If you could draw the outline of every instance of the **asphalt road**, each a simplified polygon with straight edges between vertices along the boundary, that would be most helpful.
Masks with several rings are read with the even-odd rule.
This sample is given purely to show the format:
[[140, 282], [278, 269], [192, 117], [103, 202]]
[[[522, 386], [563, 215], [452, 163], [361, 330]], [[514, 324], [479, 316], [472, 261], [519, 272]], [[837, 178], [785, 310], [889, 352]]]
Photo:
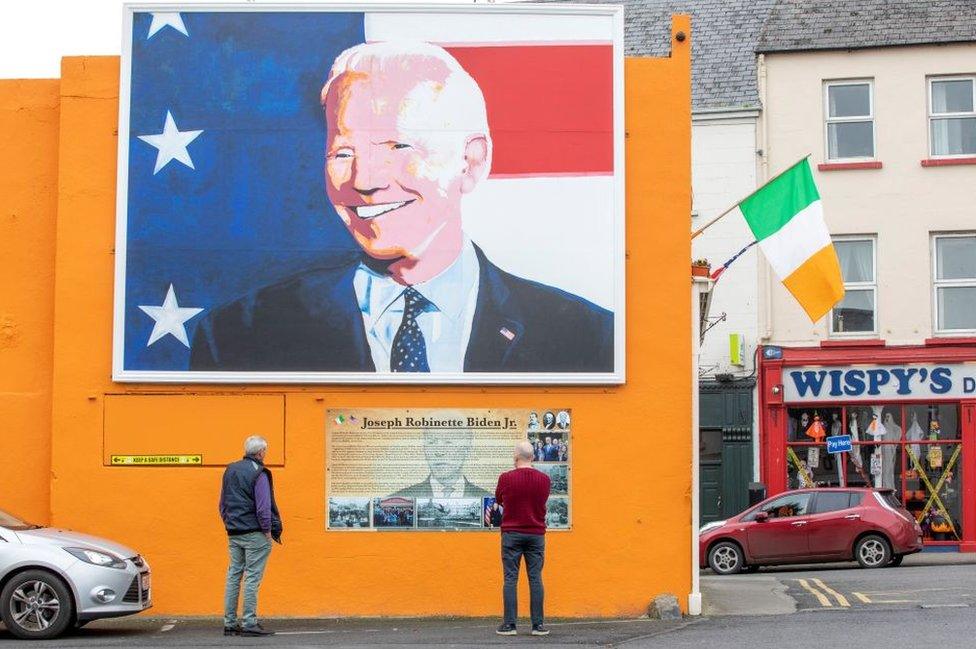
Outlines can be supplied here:
[[713, 615], [759, 615], [835, 609], [858, 609], [931, 610], [939, 608], [968, 608], [976, 606], [976, 559], [973, 555], [941, 553], [907, 556], [902, 566], [870, 570], [861, 569], [852, 563], [797, 567], [766, 568], [757, 573], [722, 578], [705, 571], [702, 576], [702, 588], [706, 605], [706, 613]]
[[[552, 636], [538, 639], [525, 634], [511, 639], [494, 635], [497, 619], [268, 620], [268, 625], [279, 632], [271, 638], [223, 637], [219, 619], [176, 620], [142, 617], [97, 622], [56, 641], [29, 643], [31, 647], [283, 647], [376, 647], [417, 646], [490, 647], [507, 646], [684, 648], [817, 649], [835, 646], [862, 646], [906, 649], [941, 646], [976, 647], [976, 559], [963, 555], [923, 555], [907, 558], [903, 567], [864, 571], [847, 564], [814, 567], [766, 569], [756, 574], [721, 577], [702, 574], [703, 594], [712, 614], [673, 622], [649, 620], [551, 621]], [[0, 646], [29, 646], [14, 639], [0, 627]], [[722, 605], [734, 609], [733, 614], [721, 610]]]

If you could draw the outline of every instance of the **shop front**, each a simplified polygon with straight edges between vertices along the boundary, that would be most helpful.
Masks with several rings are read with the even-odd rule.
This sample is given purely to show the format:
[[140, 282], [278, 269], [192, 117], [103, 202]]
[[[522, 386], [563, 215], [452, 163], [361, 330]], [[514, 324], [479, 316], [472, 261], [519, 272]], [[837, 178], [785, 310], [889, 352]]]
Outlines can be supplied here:
[[761, 411], [761, 474], [771, 496], [789, 489], [846, 486], [867, 486], [890, 489], [920, 523], [926, 546], [976, 553], [976, 343], [950, 344], [935, 341], [924, 346], [885, 347], [882, 343], [806, 348], [765, 347], [763, 351], [759, 403]]

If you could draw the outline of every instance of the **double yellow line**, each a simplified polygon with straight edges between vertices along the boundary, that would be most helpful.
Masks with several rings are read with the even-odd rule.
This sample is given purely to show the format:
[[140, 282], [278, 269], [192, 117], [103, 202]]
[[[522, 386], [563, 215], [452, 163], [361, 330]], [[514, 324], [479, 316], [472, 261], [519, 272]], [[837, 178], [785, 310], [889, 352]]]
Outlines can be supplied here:
[[814, 578], [809, 581], [805, 579], [798, 579], [800, 586], [815, 596], [822, 607], [833, 607], [834, 603], [831, 601], [830, 596], [834, 597], [840, 607], [848, 608], [852, 605], [845, 596], [828, 586], [820, 578]]

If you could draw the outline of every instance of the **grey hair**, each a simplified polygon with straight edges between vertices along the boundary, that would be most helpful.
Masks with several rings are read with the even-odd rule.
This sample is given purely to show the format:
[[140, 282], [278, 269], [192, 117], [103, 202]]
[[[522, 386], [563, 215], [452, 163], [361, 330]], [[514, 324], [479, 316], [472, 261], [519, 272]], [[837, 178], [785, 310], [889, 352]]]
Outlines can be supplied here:
[[[394, 76], [415, 75], [419, 86], [424, 85], [423, 92], [415, 90], [416, 98], [425, 104], [415, 117], [421, 120], [420, 127], [424, 130], [452, 132], [461, 145], [472, 135], [484, 136], [488, 145], [486, 171], [490, 166], [492, 147], [486, 105], [483, 93], [475, 80], [450, 53], [436, 45], [420, 41], [383, 41], [358, 44], [342, 52], [335, 60], [320, 95], [321, 103], [325, 107], [332, 84], [344, 74], [350, 73], [366, 75], [383, 74]], [[424, 63], [439, 62], [447, 73], [444, 79], [425, 78]]]
[[254, 435], [247, 438], [244, 443], [244, 447], [245, 455], [250, 456], [255, 455], [267, 449], [269, 445], [264, 437]]
[[516, 444], [515, 448], [515, 452], [519, 459], [529, 461], [534, 460], [534, 449], [531, 443], [527, 441], [521, 441]]

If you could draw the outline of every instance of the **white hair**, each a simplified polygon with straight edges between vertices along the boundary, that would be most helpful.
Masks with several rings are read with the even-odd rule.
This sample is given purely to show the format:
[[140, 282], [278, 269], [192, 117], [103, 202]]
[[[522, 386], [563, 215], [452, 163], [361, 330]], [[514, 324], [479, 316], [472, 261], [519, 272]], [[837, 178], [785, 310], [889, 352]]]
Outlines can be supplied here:
[[244, 443], [244, 447], [245, 455], [250, 456], [255, 455], [267, 449], [268, 444], [265, 438], [256, 435], [254, 436], [249, 436]]
[[[405, 99], [399, 120], [402, 129], [425, 135], [424, 139], [445, 138], [463, 157], [463, 149], [470, 136], [483, 136], [488, 144], [484, 177], [490, 169], [492, 146], [484, 96], [477, 83], [453, 56], [441, 47], [421, 41], [386, 41], [359, 44], [342, 52], [335, 60], [320, 95], [321, 103], [325, 107], [332, 84], [344, 74], [354, 74], [397, 77], [412, 76], [417, 79], [417, 85]], [[425, 65], [435, 61], [443, 66], [445, 74], [443, 78], [432, 78]]]
[[515, 452], [519, 459], [527, 461], [530, 461], [534, 459], [534, 449], [532, 444], [526, 440], [516, 443]]

